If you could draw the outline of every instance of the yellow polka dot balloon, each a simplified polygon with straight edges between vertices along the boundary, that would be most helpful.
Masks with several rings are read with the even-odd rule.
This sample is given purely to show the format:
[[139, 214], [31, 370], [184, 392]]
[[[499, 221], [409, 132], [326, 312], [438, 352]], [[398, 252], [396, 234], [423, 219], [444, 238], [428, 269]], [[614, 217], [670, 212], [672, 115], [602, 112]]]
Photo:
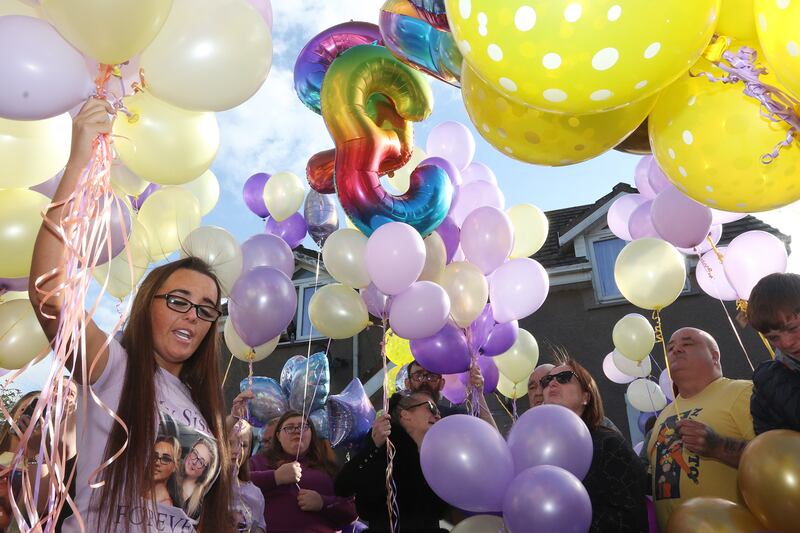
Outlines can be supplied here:
[[779, 79], [794, 96], [800, 98], [800, 0], [755, 0], [756, 27], [760, 44], [766, 56], [766, 60]]
[[468, 64], [464, 64], [462, 71], [462, 94], [469, 116], [480, 134], [493, 146], [504, 154], [524, 162], [552, 166], [568, 165], [592, 158], [616, 146], [643, 121], [654, 105], [656, 96], [650, 97], [619, 109], [596, 114], [580, 115], [559, 114], [538, 110], [510, 99], [477, 76]]
[[609, 110], [654, 94], [675, 79], [695, 62], [712, 36], [719, 7], [718, 0], [445, 0], [448, 18], [458, 46], [465, 59], [484, 80], [517, 101], [552, 112], [583, 114]]
[[[789, 126], [784, 122], [773, 122], [761, 115], [759, 101], [742, 93], [745, 85], [711, 82], [705, 77], [690, 77], [688, 73], [662, 92], [649, 118], [651, 144], [659, 165], [676, 186], [698, 202], [724, 211], [751, 212], [771, 210], [800, 199], [800, 144], [796, 142], [780, 150], [778, 157], [768, 164], [762, 162], [762, 155], [771, 153], [776, 145], [787, 137]], [[697, 73], [710, 72], [719, 78], [725, 73], [702, 58], [690, 71]], [[773, 75], [761, 76], [765, 83], [782, 88]], [[734, 44], [729, 50], [736, 53], [742, 44]]]
[[730, 37], [745, 40], [755, 40], [756, 36], [756, 32], [754, 12], [754, 0], [722, 0], [718, 23], [716, 29], [716, 33]]

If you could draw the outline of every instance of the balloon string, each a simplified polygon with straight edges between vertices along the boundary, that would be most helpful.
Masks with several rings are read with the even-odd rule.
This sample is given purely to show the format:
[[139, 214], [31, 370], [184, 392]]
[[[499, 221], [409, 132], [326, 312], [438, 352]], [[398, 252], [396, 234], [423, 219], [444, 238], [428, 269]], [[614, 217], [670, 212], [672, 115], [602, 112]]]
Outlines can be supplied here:
[[478, 387], [472, 383], [471, 374], [477, 363], [477, 353], [473, 351], [472, 342], [472, 335], [471, 328], [467, 327], [464, 331], [467, 343], [471, 353], [471, 361], [469, 369], [470, 376], [466, 398], [467, 406], [467, 412], [473, 416], [480, 417], [480, 405], [478, 395], [479, 394]]
[[[493, 393], [498, 402], [509, 417], [512, 421], [512, 423], [516, 421], [515, 417], [514, 419], [514, 414], [509, 410], [505, 404], [505, 400], [502, 398], [500, 396], [497, 392]], [[513, 403], [516, 404], [516, 400], [512, 400]]]
[[[385, 474], [385, 485], [387, 493], [386, 502], [388, 512], [390, 533], [394, 533], [399, 530], [399, 510], [396, 499], [396, 487], [393, 478], [393, 463], [395, 455], [395, 447], [390, 438], [388, 436], [386, 441], [387, 455], [387, 466]], [[389, 387], [388, 366], [385, 341], [387, 328], [387, 319], [382, 316], [382, 332], [380, 345], [383, 370], [383, 413], [391, 415], [389, 408], [389, 400], [388, 393]]]
[[[652, 314], [652, 318], [655, 323], [654, 329], [657, 342], [661, 343], [666, 368], [670, 382], [674, 384], [672, 379], [671, 370], [667, 354], [665, 339], [663, 333], [663, 326], [659, 308], [655, 309]], [[673, 403], [675, 408], [676, 420], [680, 420], [680, 414], [678, 404], [678, 394], [675, 393]]]
[[[738, 299], [736, 303], [737, 310], [746, 317], [748, 308], [748, 301], [746, 300]], [[767, 350], [770, 356], [773, 361], [775, 358], [775, 354], [773, 349], [767, 340], [761, 332], [757, 332], [759, 336]], [[752, 369], [752, 363], [751, 366]]]
[[234, 356], [235, 355], [231, 354], [222, 382], [222, 389], [224, 389], [225, 384], [229, 374], [234, 357]]
[[[306, 366], [305, 371], [301, 422], [301, 437], [305, 430], [306, 424], [306, 402], [309, 383], [310, 361], [313, 327], [309, 331], [307, 345]], [[314, 290], [316, 290], [318, 286], [321, 258], [321, 251], [318, 249], [316, 261], [315, 270]], [[295, 460], [295, 461], [299, 461], [299, 446]], [[302, 335], [302, 318], [300, 326]], [[310, 415], [310, 405], [309, 407], [309, 417]], [[296, 484], [298, 488], [299, 490], [299, 484]], [[326, 351], [326, 358], [327, 356], [327, 349]]]

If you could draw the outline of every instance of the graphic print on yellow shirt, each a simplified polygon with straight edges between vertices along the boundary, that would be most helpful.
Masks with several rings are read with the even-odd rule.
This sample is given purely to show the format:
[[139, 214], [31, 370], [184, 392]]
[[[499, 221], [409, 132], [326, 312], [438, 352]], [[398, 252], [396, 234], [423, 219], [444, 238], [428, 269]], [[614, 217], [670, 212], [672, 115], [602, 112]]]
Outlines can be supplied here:
[[[666, 418], [656, 437], [656, 461], [653, 469], [655, 480], [655, 498], [659, 500], [664, 499], [681, 498], [681, 470], [689, 482], [699, 485], [700, 467], [702, 459], [699, 455], [687, 451], [685, 459], [680, 435], [676, 428], [678, 418], [675, 414]], [[689, 419], [696, 418], [703, 408], [699, 408], [681, 413], [681, 419]]]

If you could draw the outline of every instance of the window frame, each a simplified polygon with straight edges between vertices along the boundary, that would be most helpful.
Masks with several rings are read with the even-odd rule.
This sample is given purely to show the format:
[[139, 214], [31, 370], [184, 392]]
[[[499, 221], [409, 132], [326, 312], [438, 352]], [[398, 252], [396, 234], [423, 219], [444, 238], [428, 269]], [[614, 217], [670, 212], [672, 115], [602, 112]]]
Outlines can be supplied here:
[[[333, 278], [328, 275], [320, 275], [319, 279], [315, 281], [313, 277], [292, 281], [297, 291], [297, 311], [295, 317], [295, 338], [293, 343], [304, 342], [327, 339], [327, 337], [321, 334], [313, 335], [314, 334], [303, 335], [302, 330], [302, 320], [305, 312], [307, 316], [305, 305], [304, 294], [307, 289], [317, 289], [334, 282]], [[315, 332], [312, 325], [311, 333]], [[285, 344], [291, 344], [288, 340]]]

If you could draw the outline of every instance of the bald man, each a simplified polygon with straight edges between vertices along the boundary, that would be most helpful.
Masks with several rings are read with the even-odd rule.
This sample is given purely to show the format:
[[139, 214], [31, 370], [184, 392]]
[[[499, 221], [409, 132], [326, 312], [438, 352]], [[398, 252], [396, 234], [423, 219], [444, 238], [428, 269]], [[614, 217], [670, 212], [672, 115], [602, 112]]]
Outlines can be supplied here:
[[673, 381], [679, 393], [674, 402], [662, 411], [655, 425], [647, 447], [651, 465], [653, 494], [660, 530], [665, 530], [669, 516], [682, 502], [695, 497], [715, 497], [737, 502], [737, 470], [742, 451], [749, 440], [754, 438], [753, 423], [749, 409], [752, 386], [752, 381], [734, 380], [723, 377], [718, 344], [709, 333], [695, 328], [681, 328], [672, 335], [667, 346], [667, 360]]
[[549, 374], [550, 370], [554, 368], [554, 364], [542, 364], [535, 368], [529, 379], [528, 388], [528, 394], [529, 404], [531, 408], [535, 407], [542, 404], [544, 400], [543, 393], [543, 388], [541, 387], [540, 380], [545, 376]]

